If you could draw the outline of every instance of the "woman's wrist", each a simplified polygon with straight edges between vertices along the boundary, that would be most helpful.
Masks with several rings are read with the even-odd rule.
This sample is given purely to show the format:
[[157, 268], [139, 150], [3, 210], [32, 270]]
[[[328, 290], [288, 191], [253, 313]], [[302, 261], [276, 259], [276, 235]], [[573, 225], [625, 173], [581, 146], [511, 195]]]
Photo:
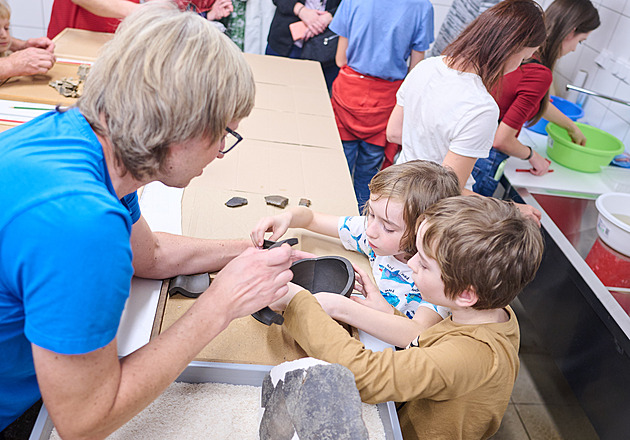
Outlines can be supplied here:
[[296, 5], [297, 11], [294, 11], [295, 16], [299, 17], [300, 12], [304, 9], [305, 5], [303, 3], [297, 2]]
[[529, 152], [527, 156], [522, 159], [524, 160], [529, 160], [533, 157], [534, 153], [534, 150], [530, 146], [526, 146], [529, 150]]

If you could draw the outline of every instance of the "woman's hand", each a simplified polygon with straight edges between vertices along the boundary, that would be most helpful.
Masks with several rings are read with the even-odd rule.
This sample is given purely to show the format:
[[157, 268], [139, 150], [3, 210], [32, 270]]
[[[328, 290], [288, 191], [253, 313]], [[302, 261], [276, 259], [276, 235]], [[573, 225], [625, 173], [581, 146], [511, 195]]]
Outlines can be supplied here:
[[532, 150], [532, 156], [529, 160], [529, 162], [532, 166], [531, 173], [538, 176], [544, 175], [548, 170], [550, 163], [550, 161], [543, 157], [537, 152]]
[[352, 296], [351, 299], [356, 302], [365, 306], [387, 313], [392, 314], [393, 310], [391, 306], [382, 295], [378, 287], [373, 282], [367, 273], [358, 267], [353, 265], [355, 272], [355, 289], [364, 295], [364, 299], [357, 296]]
[[[322, 16], [326, 14], [330, 15], [331, 14], [325, 11], [320, 11], [304, 7], [299, 10], [298, 18], [305, 23], [307, 27], [313, 35], [317, 35], [323, 32], [331, 21], [326, 21], [326, 17], [322, 18]], [[332, 21], [332, 15], [331, 18]]]
[[217, 0], [212, 6], [210, 10], [208, 11], [207, 15], [207, 19], [211, 21], [219, 20], [230, 15], [233, 11], [233, 5], [231, 0]]
[[579, 128], [574, 124], [573, 126], [566, 130], [574, 143], [580, 145], [584, 146], [586, 143], [586, 138], [585, 136]]

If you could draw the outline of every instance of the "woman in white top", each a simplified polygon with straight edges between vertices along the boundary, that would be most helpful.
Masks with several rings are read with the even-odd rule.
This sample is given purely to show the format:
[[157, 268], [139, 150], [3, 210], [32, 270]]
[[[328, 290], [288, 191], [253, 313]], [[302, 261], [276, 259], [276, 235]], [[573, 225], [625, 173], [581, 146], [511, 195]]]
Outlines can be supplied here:
[[[418, 64], [405, 79], [397, 94], [397, 104], [390, 117], [387, 128], [387, 140], [403, 145], [397, 164], [418, 158], [430, 160], [452, 168], [457, 175], [464, 193], [471, 193], [473, 180], [470, 176], [476, 159], [488, 156], [498, 124], [499, 110], [495, 101], [488, 91], [500, 83], [502, 76], [516, 69], [524, 59], [529, 58], [546, 37], [542, 8], [532, 0], [504, 0], [481, 14], [443, 51], [443, 56], [426, 59]], [[532, 209], [523, 207], [526, 213], [533, 213]]]

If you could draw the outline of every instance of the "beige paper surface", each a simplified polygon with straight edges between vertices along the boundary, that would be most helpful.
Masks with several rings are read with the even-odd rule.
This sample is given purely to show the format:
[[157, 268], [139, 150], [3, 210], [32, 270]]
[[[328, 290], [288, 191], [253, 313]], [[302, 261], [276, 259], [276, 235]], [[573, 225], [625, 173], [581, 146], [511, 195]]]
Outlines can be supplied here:
[[[49, 85], [49, 81], [65, 78], [72, 78], [78, 81], [78, 65], [60, 62], [57, 62], [49, 72], [43, 75], [23, 76], [10, 78], [7, 82], [0, 86], [0, 99], [49, 104], [54, 105], [60, 104], [65, 105], [70, 105], [75, 103], [78, 99], [64, 97], [55, 89]], [[82, 90], [81, 84], [78, 91]]]

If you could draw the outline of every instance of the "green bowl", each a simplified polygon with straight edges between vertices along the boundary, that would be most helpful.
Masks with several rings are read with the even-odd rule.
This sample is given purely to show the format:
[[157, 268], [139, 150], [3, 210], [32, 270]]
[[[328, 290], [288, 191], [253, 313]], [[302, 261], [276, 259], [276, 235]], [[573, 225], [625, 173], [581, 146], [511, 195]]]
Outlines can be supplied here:
[[568, 168], [578, 171], [592, 173], [600, 172], [602, 167], [608, 165], [616, 155], [621, 154], [624, 150], [624, 144], [618, 139], [612, 135], [600, 129], [581, 123], [575, 123], [586, 136], [587, 141], [585, 146], [581, 146], [572, 142], [570, 137], [565, 129], [553, 123], [549, 123], [546, 128], [548, 135], [547, 154], [550, 159]]

